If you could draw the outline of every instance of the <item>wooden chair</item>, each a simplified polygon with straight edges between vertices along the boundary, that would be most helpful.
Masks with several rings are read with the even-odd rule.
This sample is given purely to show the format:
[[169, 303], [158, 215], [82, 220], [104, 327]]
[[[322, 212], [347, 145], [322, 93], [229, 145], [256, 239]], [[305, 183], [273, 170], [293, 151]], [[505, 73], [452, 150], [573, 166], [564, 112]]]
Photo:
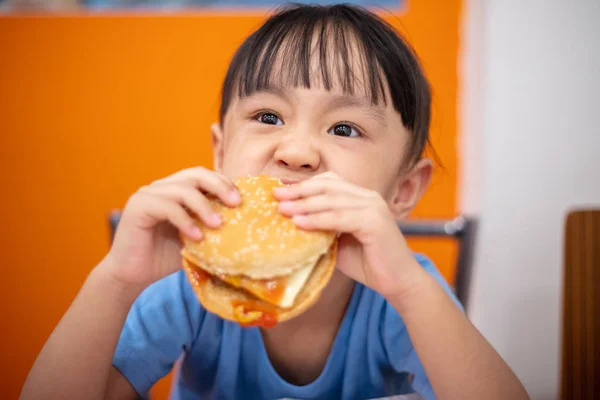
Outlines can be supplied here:
[[568, 215], [565, 232], [564, 281], [562, 345], [561, 399], [566, 400], [600, 399], [600, 210], [573, 211]]
[[[467, 312], [469, 288], [471, 280], [472, 270], [472, 258], [477, 222], [476, 218], [460, 216], [451, 220], [410, 220], [399, 223], [398, 226], [405, 236], [410, 237], [428, 237], [433, 239], [448, 237], [453, 238], [459, 242], [459, 249], [457, 259], [455, 280], [453, 288], [457, 297]], [[114, 234], [120, 218], [120, 211], [115, 211], [110, 214], [109, 219], [111, 238]]]

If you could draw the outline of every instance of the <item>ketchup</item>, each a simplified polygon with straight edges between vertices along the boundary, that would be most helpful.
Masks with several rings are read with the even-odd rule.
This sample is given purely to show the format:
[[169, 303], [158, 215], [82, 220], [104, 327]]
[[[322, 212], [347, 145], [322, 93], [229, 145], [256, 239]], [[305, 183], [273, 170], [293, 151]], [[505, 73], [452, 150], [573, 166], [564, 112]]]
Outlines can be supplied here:
[[270, 328], [274, 327], [277, 323], [277, 318], [270, 314], [263, 313], [261, 317], [250, 323], [243, 323], [239, 322], [239, 325], [243, 327], [252, 327], [257, 326], [265, 328]]
[[235, 308], [241, 306], [244, 314], [252, 312], [261, 312], [260, 316], [253, 320], [248, 322], [244, 322], [238, 321], [241, 326], [246, 327], [258, 326], [266, 328], [270, 328], [276, 325], [278, 321], [277, 318], [277, 311], [275, 307], [265, 303], [253, 300], [233, 300], [231, 305]]
[[210, 280], [210, 274], [199, 268], [193, 267], [191, 269], [191, 274], [193, 278], [198, 285], [202, 284], [208, 280], [209, 278]]

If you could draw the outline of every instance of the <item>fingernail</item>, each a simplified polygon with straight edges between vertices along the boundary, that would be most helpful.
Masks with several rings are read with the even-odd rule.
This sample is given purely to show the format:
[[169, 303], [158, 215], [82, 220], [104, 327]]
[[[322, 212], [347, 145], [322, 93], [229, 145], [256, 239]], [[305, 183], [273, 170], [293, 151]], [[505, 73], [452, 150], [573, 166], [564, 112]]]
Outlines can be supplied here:
[[289, 201], [284, 201], [280, 202], [278, 207], [280, 212], [291, 212], [293, 209], [293, 202]]
[[229, 193], [229, 197], [232, 201], [237, 202], [241, 201], [241, 198], [239, 192], [236, 190], [234, 190]]
[[279, 203], [279, 208], [289, 208], [291, 206], [292, 202], [288, 201], [282, 201], [280, 202]]
[[200, 229], [196, 226], [194, 225], [190, 230], [190, 234], [193, 239], [201, 239], [202, 237], [202, 233]]
[[209, 217], [210, 222], [214, 224], [215, 225], [220, 225], [221, 223], [221, 219], [220, 215], [216, 213], [212, 213]]
[[278, 188], [274, 188], [274, 194], [277, 195], [275, 196], [284, 194], [289, 190], [288, 187], [276, 187]]
[[301, 224], [307, 220], [307, 219], [305, 215], [296, 215], [292, 217], [292, 221], [297, 224]]

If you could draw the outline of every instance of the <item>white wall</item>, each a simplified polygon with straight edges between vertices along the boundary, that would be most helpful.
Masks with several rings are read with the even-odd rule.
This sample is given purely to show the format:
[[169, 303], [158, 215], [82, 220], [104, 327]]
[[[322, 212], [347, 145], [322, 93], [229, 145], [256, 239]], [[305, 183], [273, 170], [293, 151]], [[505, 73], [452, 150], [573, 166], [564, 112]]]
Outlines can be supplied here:
[[476, 253], [470, 317], [522, 380], [533, 399], [557, 399], [560, 372], [563, 230], [565, 215], [572, 208], [600, 204], [600, 0], [465, 0], [462, 112], [463, 151], [461, 201], [463, 211], [480, 214], [481, 222]]

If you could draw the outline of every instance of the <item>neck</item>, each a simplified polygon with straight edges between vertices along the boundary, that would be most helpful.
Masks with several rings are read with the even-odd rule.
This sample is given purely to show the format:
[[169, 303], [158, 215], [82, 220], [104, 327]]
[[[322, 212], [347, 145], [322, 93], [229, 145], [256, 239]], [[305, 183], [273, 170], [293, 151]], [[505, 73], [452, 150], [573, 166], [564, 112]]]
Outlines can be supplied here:
[[314, 381], [322, 372], [342, 321], [354, 288], [354, 281], [347, 277], [336, 269], [330, 281], [315, 304], [299, 316], [279, 324], [272, 328], [261, 330], [264, 344], [271, 362], [273, 366], [283, 379], [293, 384], [304, 385]]

